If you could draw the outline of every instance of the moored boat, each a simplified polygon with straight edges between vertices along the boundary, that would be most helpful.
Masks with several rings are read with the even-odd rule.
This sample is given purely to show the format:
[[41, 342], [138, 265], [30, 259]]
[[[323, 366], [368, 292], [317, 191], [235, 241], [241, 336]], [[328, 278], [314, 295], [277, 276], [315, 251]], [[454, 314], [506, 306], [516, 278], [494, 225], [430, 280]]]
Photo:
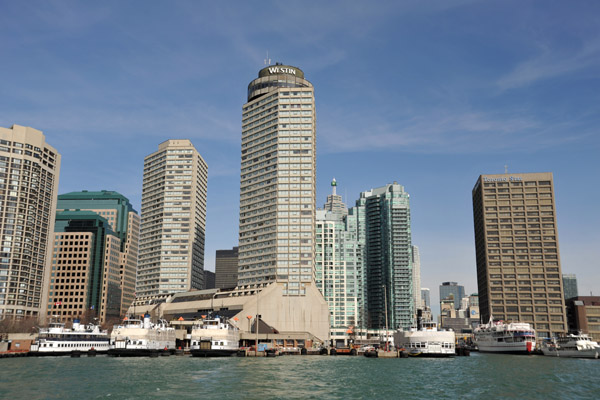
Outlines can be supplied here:
[[168, 355], [175, 351], [176, 334], [174, 328], [168, 326], [167, 322], [162, 320], [157, 323], [151, 323], [149, 314], [145, 314], [143, 320], [125, 318], [121, 324], [115, 325], [111, 334], [108, 354], [112, 356], [126, 357], [139, 356], [155, 356], [159, 354]]
[[109, 346], [109, 337], [106, 330], [100, 330], [100, 326], [92, 324], [82, 325], [79, 319], [74, 319], [72, 329], [65, 328], [65, 323], [51, 322], [47, 328], [41, 328], [37, 338], [31, 346], [29, 354], [35, 356], [50, 356], [69, 355], [73, 352], [94, 352], [99, 354], [108, 352]]
[[593, 358], [598, 359], [600, 355], [600, 345], [586, 334], [582, 333], [575, 334], [570, 334], [547, 340], [542, 345], [542, 353], [546, 356], [564, 357], [573, 358]]
[[480, 352], [515, 354], [530, 354], [536, 349], [536, 344], [535, 331], [529, 323], [514, 322], [508, 323], [501, 321], [494, 321], [490, 316], [490, 320], [487, 324], [479, 325], [474, 331], [474, 341]]
[[239, 344], [240, 336], [238, 327], [228, 321], [218, 316], [213, 319], [200, 320], [192, 327], [190, 354], [195, 357], [219, 357], [236, 355], [239, 349]]
[[448, 330], [439, 330], [436, 322], [422, 322], [419, 314], [417, 320], [417, 327], [406, 331], [400, 330], [394, 333], [394, 342], [397, 348], [403, 348], [409, 356], [418, 357], [453, 357], [455, 354], [455, 343], [456, 339], [454, 331]]

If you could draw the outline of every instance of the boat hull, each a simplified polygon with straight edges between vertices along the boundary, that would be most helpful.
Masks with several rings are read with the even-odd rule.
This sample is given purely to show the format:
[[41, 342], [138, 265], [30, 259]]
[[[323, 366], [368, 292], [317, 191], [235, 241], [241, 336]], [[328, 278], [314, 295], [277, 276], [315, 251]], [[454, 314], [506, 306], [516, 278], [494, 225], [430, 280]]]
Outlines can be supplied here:
[[548, 356], [568, 358], [582, 358], [599, 359], [600, 355], [598, 350], [580, 350], [582, 351], [574, 350], [557, 350], [553, 349], [543, 348], [542, 352], [544, 356]]
[[229, 357], [236, 356], [239, 349], [191, 349], [190, 354], [194, 357]]
[[408, 355], [409, 357], [430, 358], [445, 358], [454, 357], [456, 353], [410, 353], [409, 351]]
[[70, 350], [68, 351], [31, 351], [27, 354], [32, 357], [61, 356], [71, 356], [73, 352], [78, 352], [82, 355], [86, 355], [89, 353], [93, 353], [98, 355], [107, 354], [108, 349], [103, 351], [97, 350]]
[[115, 357], [155, 357], [160, 356], [171, 355], [173, 351], [169, 350], [147, 349], [132, 349], [114, 348], [108, 350], [107, 355]]
[[489, 353], [512, 354], [521, 354], [523, 355], [532, 354], [535, 347], [535, 343], [529, 347], [526, 345], [521, 344], [517, 345], [492, 345], [478, 342], [478, 351], [484, 353]]

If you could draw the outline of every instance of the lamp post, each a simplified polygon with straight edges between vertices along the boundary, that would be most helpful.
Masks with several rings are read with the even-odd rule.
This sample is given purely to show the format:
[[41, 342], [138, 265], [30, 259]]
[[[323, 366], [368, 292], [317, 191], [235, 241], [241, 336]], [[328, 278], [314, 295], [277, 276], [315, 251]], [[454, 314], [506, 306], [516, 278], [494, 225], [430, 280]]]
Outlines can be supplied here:
[[258, 343], [259, 337], [258, 333], [259, 329], [259, 321], [258, 323], [259, 317], [259, 290], [257, 286], [256, 298], [257, 300], [257, 308], [255, 325], [256, 335], [255, 358], [256, 357], [258, 356]]
[[388, 345], [389, 341], [388, 340], [388, 322], [387, 303], [387, 299], [386, 284], [382, 285], [384, 292], [384, 297], [385, 315], [385, 319], [386, 327], [385, 331], [386, 349], [386, 353], [388, 350]]

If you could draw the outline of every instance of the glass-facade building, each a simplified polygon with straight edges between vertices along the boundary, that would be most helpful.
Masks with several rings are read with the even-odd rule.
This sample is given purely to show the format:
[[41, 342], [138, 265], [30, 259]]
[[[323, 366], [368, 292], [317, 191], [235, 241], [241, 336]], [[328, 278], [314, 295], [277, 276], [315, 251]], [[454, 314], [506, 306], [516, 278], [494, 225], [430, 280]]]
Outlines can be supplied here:
[[465, 293], [464, 286], [460, 285], [456, 282], [443, 282], [439, 287], [439, 295], [440, 301], [445, 300], [453, 300], [454, 304], [454, 309], [459, 310], [461, 306], [461, 300], [465, 297]]
[[564, 292], [564, 296], [565, 300], [579, 296], [578, 291], [578, 286], [576, 276], [575, 274], [563, 274], [562, 276]]
[[332, 183], [333, 193], [327, 199], [324, 209], [317, 210], [315, 249], [315, 279], [316, 285], [323, 295], [329, 306], [330, 312], [330, 330], [331, 338], [336, 344], [347, 343], [355, 329], [365, 327], [364, 315], [363, 284], [364, 275], [363, 254], [363, 245], [358, 239], [356, 229], [349, 229], [348, 222], [348, 211], [345, 205], [335, 191], [336, 184], [335, 179]]
[[356, 204], [356, 208], [364, 208], [365, 269], [367, 293], [368, 324], [371, 328], [382, 329], [389, 327], [389, 329], [408, 329], [413, 326], [415, 312], [414, 308], [413, 285], [412, 242], [409, 195], [399, 183], [394, 183], [362, 193]]
[[124, 315], [135, 298], [135, 290], [139, 247], [140, 217], [128, 199], [118, 192], [105, 190], [97, 191], [90, 191], [85, 190], [78, 192], [74, 192], [58, 195], [57, 211], [70, 210], [84, 210], [91, 211], [106, 219], [110, 228], [119, 241], [119, 250], [118, 259], [121, 285], [120, 315]]
[[421, 288], [420, 293], [421, 291], [421, 303], [423, 306], [424, 307], [430, 308], [431, 307], [430, 294], [430, 289], [428, 288]]
[[71, 321], [76, 318], [84, 318], [85, 322], [92, 322], [92, 317], [96, 317], [103, 323], [112, 318], [118, 318], [124, 314], [122, 310], [121, 256], [120, 247], [121, 241], [106, 218], [93, 211], [75, 210], [57, 211], [52, 256], [52, 269], [48, 297], [47, 316], [59, 321]]

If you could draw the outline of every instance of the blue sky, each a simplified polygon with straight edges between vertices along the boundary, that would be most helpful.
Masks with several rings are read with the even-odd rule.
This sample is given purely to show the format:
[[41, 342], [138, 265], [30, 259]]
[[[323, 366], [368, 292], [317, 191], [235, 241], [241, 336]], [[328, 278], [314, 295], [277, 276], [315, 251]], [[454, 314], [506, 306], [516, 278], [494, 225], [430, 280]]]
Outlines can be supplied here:
[[248, 82], [255, 78], [266, 57], [301, 68], [314, 85], [317, 105], [318, 205], [323, 205], [332, 176], [350, 206], [362, 191], [397, 181], [411, 194], [413, 242], [421, 248], [423, 286], [432, 289], [432, 302], [437, 302], [439, 283], [451, 280], [465, 285], [467, 292], [476, 292], [471, 190], [479, 174], [510, 172], [554, 172], [563, 273], [577, 273], [580, 294], [600, 294], [600, 197], [600, 4], [596, 1], [476, 1], [304, 2], [104, 1], [0, 1], [0, 126], [19, 124], [40, 129], [63, 156], [59, 192], [108, 189], [123, 193], [140, 209], [143, 158], [168, 138], [190, 138], [209, 165], [209, 180], [206, 267], [214, 270], [214, 252], [237, 244], [241, 115]]

